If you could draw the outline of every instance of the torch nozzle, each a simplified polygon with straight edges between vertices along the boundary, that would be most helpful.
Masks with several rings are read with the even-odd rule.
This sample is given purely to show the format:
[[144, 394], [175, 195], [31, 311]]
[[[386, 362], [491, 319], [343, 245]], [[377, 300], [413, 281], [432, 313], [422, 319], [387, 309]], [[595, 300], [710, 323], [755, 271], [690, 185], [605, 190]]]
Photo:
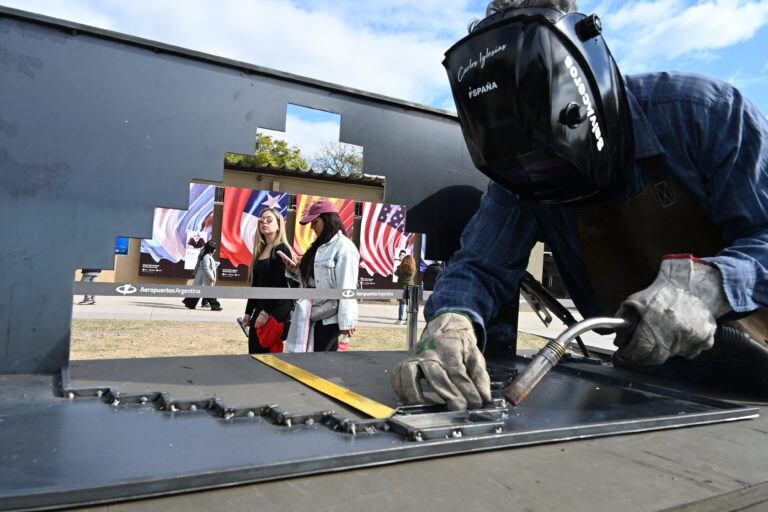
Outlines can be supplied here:
[[598, 328], [611, 328], [615, 330], [631, 327], [634, 323], [624, 318], [602, 317], [597, 317], [580, 321], [570, 326], [554, 340], [550, 341], [532, 360], [530, 364], [508, 385], [504, 388], [503, 393], [504, 398], [515, 406], [519, 405], [542, 379], [563, 357], [570, 342], [583, 333]]

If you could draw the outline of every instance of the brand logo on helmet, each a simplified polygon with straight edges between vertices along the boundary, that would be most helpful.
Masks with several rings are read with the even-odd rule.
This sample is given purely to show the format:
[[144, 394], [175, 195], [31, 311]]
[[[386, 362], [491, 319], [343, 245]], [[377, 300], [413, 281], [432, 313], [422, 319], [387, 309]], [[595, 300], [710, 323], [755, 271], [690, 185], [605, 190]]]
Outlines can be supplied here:
[[564, 63], [575, 85], [587, 112], [587, 116], [592, 126], [591, 130], [596, 140], [596, 148], [599, 153], [604, 148], [604, 141], [602, 137], [600, 126], [589, 95], [587, 92], [585, 83], [579, 73], [571, 56], [566, 56]]
[[490, 82], [480, 87], [474, 88], [470, 88], [468, 94], [470, 99], [474, 98], [487, 93], [498, 88], [497, 82]]
[[495, 56], [499, 53], [505, 51], [507, 47], [506, 43], [493, 48], [487, 48], [479, 53], [477, 61], [470, 57], [466, 66], [460, 66], [457, 75], [457, 80], [460, 82], [466, 77], [469, 72], [477, 69], [479, 63], [480, 70], [484, 68], [487, 61]]

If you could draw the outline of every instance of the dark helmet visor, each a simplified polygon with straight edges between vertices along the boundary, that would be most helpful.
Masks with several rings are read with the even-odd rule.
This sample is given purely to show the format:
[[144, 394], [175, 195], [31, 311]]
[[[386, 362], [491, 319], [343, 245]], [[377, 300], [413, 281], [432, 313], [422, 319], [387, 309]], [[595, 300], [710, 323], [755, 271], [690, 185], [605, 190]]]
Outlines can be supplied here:
[[[537, 150], [509, 160], [497, 161], [489, 165], [488, 169], [498, 183], [514, 191], [526, 201], [534, 201], [546, 204], [554, 203], [559, 204], [583, 204], [594, 201], [599, 194], [598, 190], [580, 176], [579, 172], [572, 163], [548, 150]], [[567, 195], [562, 192], [568, 190]]]
[[626, 171], [633, 161], [631, 121], [622, 79], [605, 44], [594, 26], [595, 18], [576, 13], [565, 15], [555, 9], [533, 8], [506, 11], [490, 17], [477, 25], [473, 32], [447, 51], [445, 63], [464, 136], [474, 163], [484, 173], [517, 194], [524, 200], [563, 204], [584, 204], [598, 202], [614, 195], [624, 181]]

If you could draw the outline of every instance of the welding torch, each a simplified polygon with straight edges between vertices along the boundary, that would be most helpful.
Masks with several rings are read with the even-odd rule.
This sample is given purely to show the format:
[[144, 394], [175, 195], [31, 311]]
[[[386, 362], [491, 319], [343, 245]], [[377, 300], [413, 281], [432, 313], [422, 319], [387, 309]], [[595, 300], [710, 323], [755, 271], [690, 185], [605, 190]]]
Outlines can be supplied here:
[[625, 318], [605, 317], [594, 317], [577, 322], [569, 327], [556, 338], [548, 342], [546, 346], [542, 348], [529, 364], [509, 385], [504, 388], [503, 395], [505, 399], [515, 406], [522, 402], [541, 380], [563, 357], [570, 342], [580, 335], [591, 330], [599, 328], [612, 328], [612, 330], [627, 329], [635, 325], [634, 321]]
[[[640, 318], [602, 317], [595, 317], [580, 321], [570, 326], [555, 339], [548, 342], [546, 346], [539, 351], [529, 364], [503, 391], [504, 398], [513, 405], [518, 406], [542, 379], [563, 357], [569, 344], [578, 336], [590, 330], [603, 328], [608, 329], [628, 339], [627, 335], [634, 331]], [[715, 336], [715, 344], [719, 346], [737, 350], [748, 351], [752, 357], [760, 358], [768, 363], [768, 349], [754, 340], [747, 334], [733, 327], [719, 324]]]

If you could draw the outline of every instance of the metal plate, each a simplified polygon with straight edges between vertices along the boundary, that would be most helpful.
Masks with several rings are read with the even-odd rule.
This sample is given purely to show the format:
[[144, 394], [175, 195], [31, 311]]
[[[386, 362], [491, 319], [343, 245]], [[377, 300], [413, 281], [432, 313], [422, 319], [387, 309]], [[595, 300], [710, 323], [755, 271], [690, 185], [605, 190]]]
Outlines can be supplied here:
[[[0, 402], [4, 404], [0, 434], [0, 509], [93, 503], [172, 493], [453, 454], [567, 440], [694, 425], [756, 417], [756, 409], [559, 367], [548, 376], [523, 405], [503, 418], [501, 433], [495, 433], [496, 418], [486, 423], [446, 416], [446, 425], [453, 427], [471, 422], [476, 428], [465, 430], [460, 437], [417, 440], [415, 433], [424, 428], [424, 418], [416, 418], [409, 433], [407, 416], [389, 422], [357, 420], [312, 409], [317, 397], [307, 389], [307, 410], [288, 415], [263, 405], [280, 402], [281, 386], [253, 393], [251, 406], [232, 407], [220, 399], [207, 410], [202, 405], [206, 401], [184, 402], [158, 392], [148, 404], [138, 404], [131, 395], [116, 393], [120, 404], [112, 406], [113, 394], [71, 399], [54, 397], [51, 379], [28, 376], [0, 377]], [[286, 356], [291, 362], [339, 383], [360, 383], [355, 390], [386, 403], [392, 396], [386, 375], [393, 361], [401, 358], [403, 353], [342, 353], [326, 357], [322, 354]], [[183, 373], [194, 381], [199, 374], [227, 368], [227, 358], [195, 358], [194, 369]], [[522, 360], [495, 361], [493, 373], [502, 376], [526, 363]], [[120, 380], [141, 388], [142, 382], [125, 371]], [[253, 360], [254, 376], [274, 371]], [[244, 375], [221, 373], [220, 379], [231, 384]], [[168, 365], [167, 375], [181, 372], [175, 365]], [[200, 404], [197, 411], [188, 410], [191, 403]], [[72, 382], [79, 382], [75, 370]], [[178, 412], [168, 412], [176, 404]]]

